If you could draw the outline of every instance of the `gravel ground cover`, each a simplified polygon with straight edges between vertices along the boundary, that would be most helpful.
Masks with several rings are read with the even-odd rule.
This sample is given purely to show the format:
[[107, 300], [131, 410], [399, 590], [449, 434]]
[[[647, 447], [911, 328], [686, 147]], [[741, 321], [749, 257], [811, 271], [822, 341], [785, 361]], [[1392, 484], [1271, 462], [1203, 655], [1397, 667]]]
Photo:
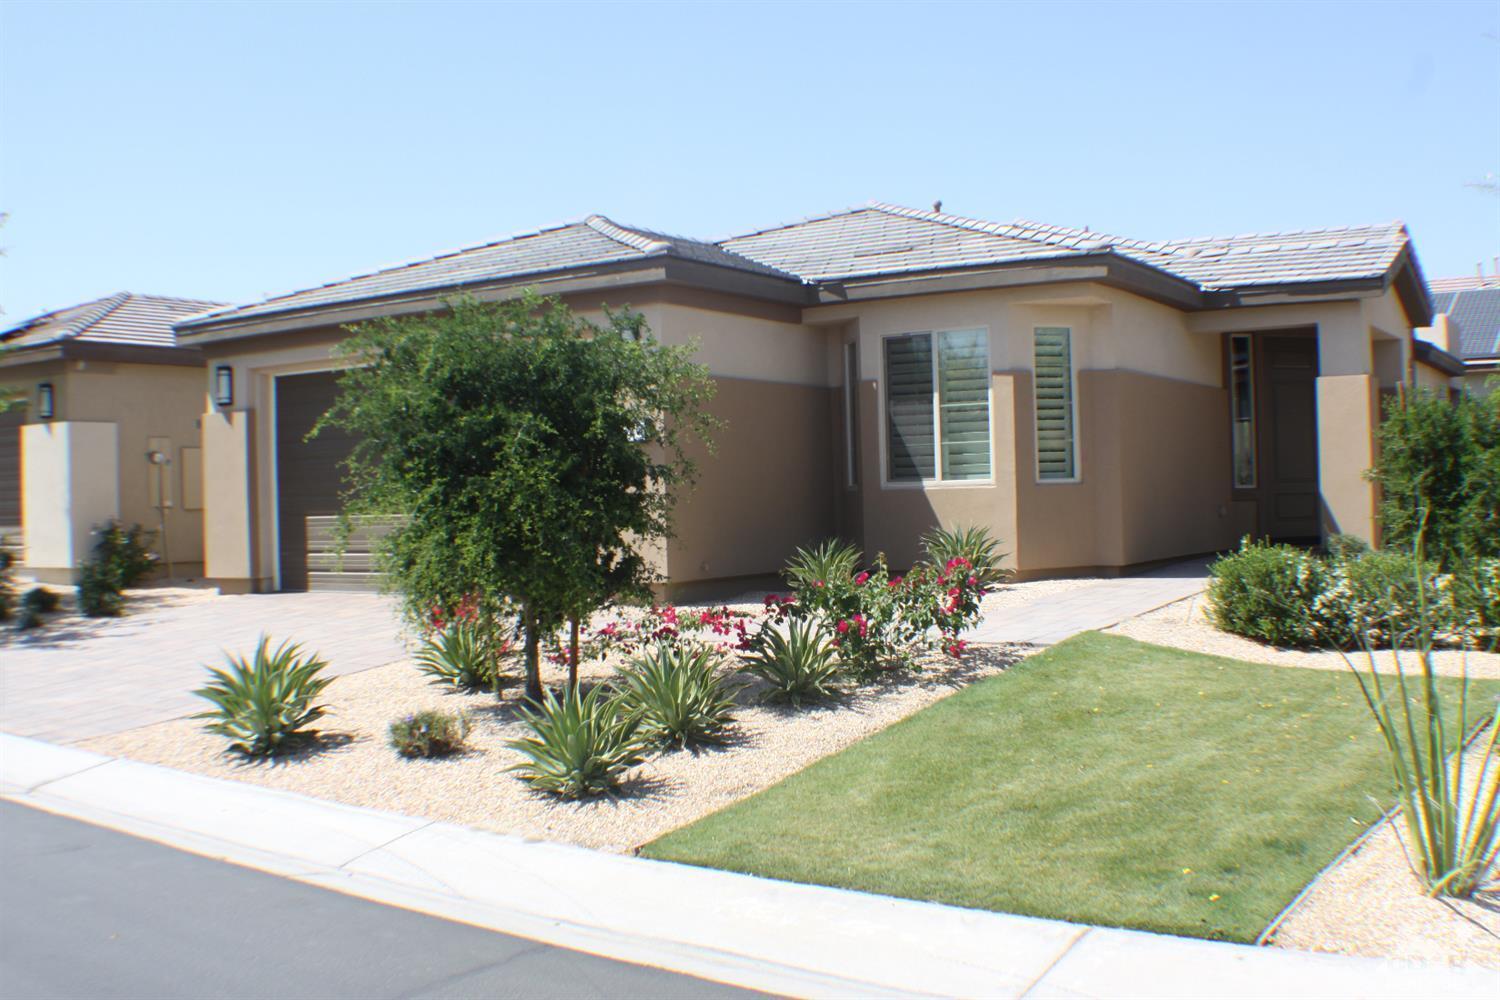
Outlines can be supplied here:
[[[316, 747], [270, 762], [252, 762], [224, 751], [224, 742], [190, 719], [180, 719], [90, 741], [85, 748], [212, 776], [239, 780], [359, 805], [453, 821], [493, 830], [623, 852], [762, 789], [979, 679], [999, 672], [1032, 650], [1026, 647], [974, 647], [959, 662], [938, 654], [923, 658], [920, 671], [897, 671], [875, 683], [852, 688], [838, 701], [797, 709], [764, 703], [756, 686], [741, 691], [734, 737], [723, 747], [665, 753], [636, 770], [619, 796], [575, 804], [560, 803], [534, 793], [505, 769], [522, 758], [504, 744], [526, 732], [516, 716], [520, 684], [512, 684], [500, 694], [465, 694], [434, 686], [410, 664], [401, 663], [340, 677], [324, 693], [332, 714], [322, 722], [323, 738]], [[410, 760], [400, 758], [387, 742], [387, 725], [397, 716], [427, 708], [469, 712], [474, 724], [467, 753], [446, 759]], [[1064, 585], [1050, 581], [1011, 587], [989, 597], [991, 608], [1020, 607]], [[615, 657], [583, 664], [584, 683], [605, 681], [624, 660]], [[737, 610], [760, 610], [762, 593], [741, 595]], [[549, 680], [557, 680], [557, 668], [543, 664]]]
[[[1153, 644], [1251, 662], [1329, 670], [1348, 670], [1344, 657], [1338, 651], [1308, 651], [1278, 648], [1221, 631], [1207, 618], [1206, 597], [1201, 594], [1123, 622], [1106, 631]], [[1500, 654], [1440, 649], [1433, 658], [1439, 675], [1459, 676], [1467, 658], [1469, 677], [1477, 679], [1500, 679]], [[1391, 651], [1376, 651], [1375, 663], [1382, 672], [1394, 672], [1395, 660]], [[1350, 658], [1362, 669], [1368, 668], [1364, 653], [1352, 653]], [[1403, 656], [1402, 663], [1410, 667], [1415, 661]]]
[[[1359, 848], [1313, 883], [1311, 890], [1278, 927], [1272, 943], [1281, 947], [1377, 957], [1484, 966], [1500, 970], [1500, 892], [1481, 893], [1471, 900], [1436, 899], [1427, 896], [1412, 871], [1400, 839], [1406, 828], [1399, 822], [1382, 824]], [[1465, 765], [1477, 769], [1483, 746], [1471, 746]]]

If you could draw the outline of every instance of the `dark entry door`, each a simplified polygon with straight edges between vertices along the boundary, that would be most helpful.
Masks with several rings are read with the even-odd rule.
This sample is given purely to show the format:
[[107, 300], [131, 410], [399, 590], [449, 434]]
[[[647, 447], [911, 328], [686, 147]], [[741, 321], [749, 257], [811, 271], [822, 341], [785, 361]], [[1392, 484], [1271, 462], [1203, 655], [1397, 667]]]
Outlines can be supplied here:
[[304, 439], [319, 419], [335, 402], [337, 373], [327, 372], [277, 377], [275, 394], [278, 546], [281, 590], [308, 590], [308, 551], [307, 516], [337, 515], [343, 507], [339, 497], [343, 488], [342, 464], [355, 445], [352, 436], [329, 428], [310, 441]]
[[1316, 398], [1318, 363], [1316, 336], [1309, 335], [1264, 335], [1261, 339], [1261, 449], [1264, 479], [1260, 509], [1262, 534], [1281, 541], [1317, 541], [1320, 536], [1320, 497], [1318, 487], [1318, 455]]

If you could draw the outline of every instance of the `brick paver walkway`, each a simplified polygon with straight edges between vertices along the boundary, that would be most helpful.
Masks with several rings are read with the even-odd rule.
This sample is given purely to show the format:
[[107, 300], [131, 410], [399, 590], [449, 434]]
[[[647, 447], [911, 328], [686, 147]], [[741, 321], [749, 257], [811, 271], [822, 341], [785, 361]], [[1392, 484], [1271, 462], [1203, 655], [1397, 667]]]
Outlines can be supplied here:
[[1140, 575], [1101, 580], [1055, 597], [1006, 609], [985, 619], [963, 637], [971, 642], [1049, 645], [1084, 631], [1107, 628], [1127, 619], [1199, 593], [1205, 588], [1207, 581], [1206, 559], [1182, 561]]
[[53, 742], [71, 743], [199, 712], [206, 704], [190, 693], [205, 680], [205, 664], [222, 665], [224, 650], [249, 654], [263, 631], [276, 642], [290, 638], [329, 661], [328, 674], [341, 675], [384, 665], [406, 656], [399, 618], [391, 598], [366, 594], [309, 593], [203, 597], [175, 605], [155, 603], [149, 590], [122, 619], [62, 623], [19, 637], [8, 629], [0, 638], [0, 730]]

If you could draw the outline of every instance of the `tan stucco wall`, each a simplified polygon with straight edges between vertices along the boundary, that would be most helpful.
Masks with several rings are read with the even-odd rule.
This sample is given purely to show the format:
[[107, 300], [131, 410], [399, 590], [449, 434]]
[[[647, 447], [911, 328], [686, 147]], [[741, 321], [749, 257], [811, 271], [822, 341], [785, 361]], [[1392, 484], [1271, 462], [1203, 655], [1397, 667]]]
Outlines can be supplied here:
[[1377, 494], [1374, 484], [1364, 479], [1364, 473], [1373, 466], [1376, 452], [1375, 432], [1379, 411], [1379, 385], [1374, 375], [1319, 376], [1316, 383], [1320, 487], [1325, 534], [1341, 533], [1354, 535], [1378, 544], [1375, 517]]
[[201, 448], [198, 420], [202, 410], [202, 368], [189, 366], [83, 361], [56, 361], [17, 367], [0, 374], [0, 383], [25, 387], [34, 400], [26, 415], [27, 424], [41, 423], [34, 405], [36, 383], [51, 382], [54, 386], [55, 423], [71, 422], [115, 424], [117, 449], [112, 462], [117, 480], [117, 516], [127, 524], [137, 523], [156, 533], [161, 521], [155, 504], [156, 470], [145, 459], [154, 444], [172, 453], [165, 486], [171, 506], [167, 512], [168, 541], [176, 575], [195, 575], [202, 571], [204, 509], [185, 509], [183, 501], [199, 497], [202, 485], [183, 482], [197, 468], [194, 457], [183, 452]]

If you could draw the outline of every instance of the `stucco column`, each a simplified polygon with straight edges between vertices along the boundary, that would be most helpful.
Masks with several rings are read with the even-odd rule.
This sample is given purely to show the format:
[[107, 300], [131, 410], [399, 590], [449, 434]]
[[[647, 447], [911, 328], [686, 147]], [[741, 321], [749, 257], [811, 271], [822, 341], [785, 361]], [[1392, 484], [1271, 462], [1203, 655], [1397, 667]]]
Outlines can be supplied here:
[[255, 589], [252, 531], [255, 520], [253, 483], [254, 454], [251, 411], [227, 411], [213, 410], [204, 414], [202, 422], [205, 576], [225, 592], [246, 593]]
[[24, 425], [21, 432], [22, 510], [26, 567], [44, 582], [72, 584], [78, 567], [89, 558], [94, 528], [119, 517], [119, 457], [117, 425], [111, 422], [51, 421]]
[[1379, 409], [1378, 386], [1375, 377], [1367, 374], [1322, 375], [1316, 379], [1316, 392], [1319, 462], [1319, 487], [1322, 504], [1321, 517], [1324, 537], [1336, 533], [1355, 535], [1373, 544], [1377, 542], [1375, 485], [1365, 478], [1365, 472], [1374, 466]]

